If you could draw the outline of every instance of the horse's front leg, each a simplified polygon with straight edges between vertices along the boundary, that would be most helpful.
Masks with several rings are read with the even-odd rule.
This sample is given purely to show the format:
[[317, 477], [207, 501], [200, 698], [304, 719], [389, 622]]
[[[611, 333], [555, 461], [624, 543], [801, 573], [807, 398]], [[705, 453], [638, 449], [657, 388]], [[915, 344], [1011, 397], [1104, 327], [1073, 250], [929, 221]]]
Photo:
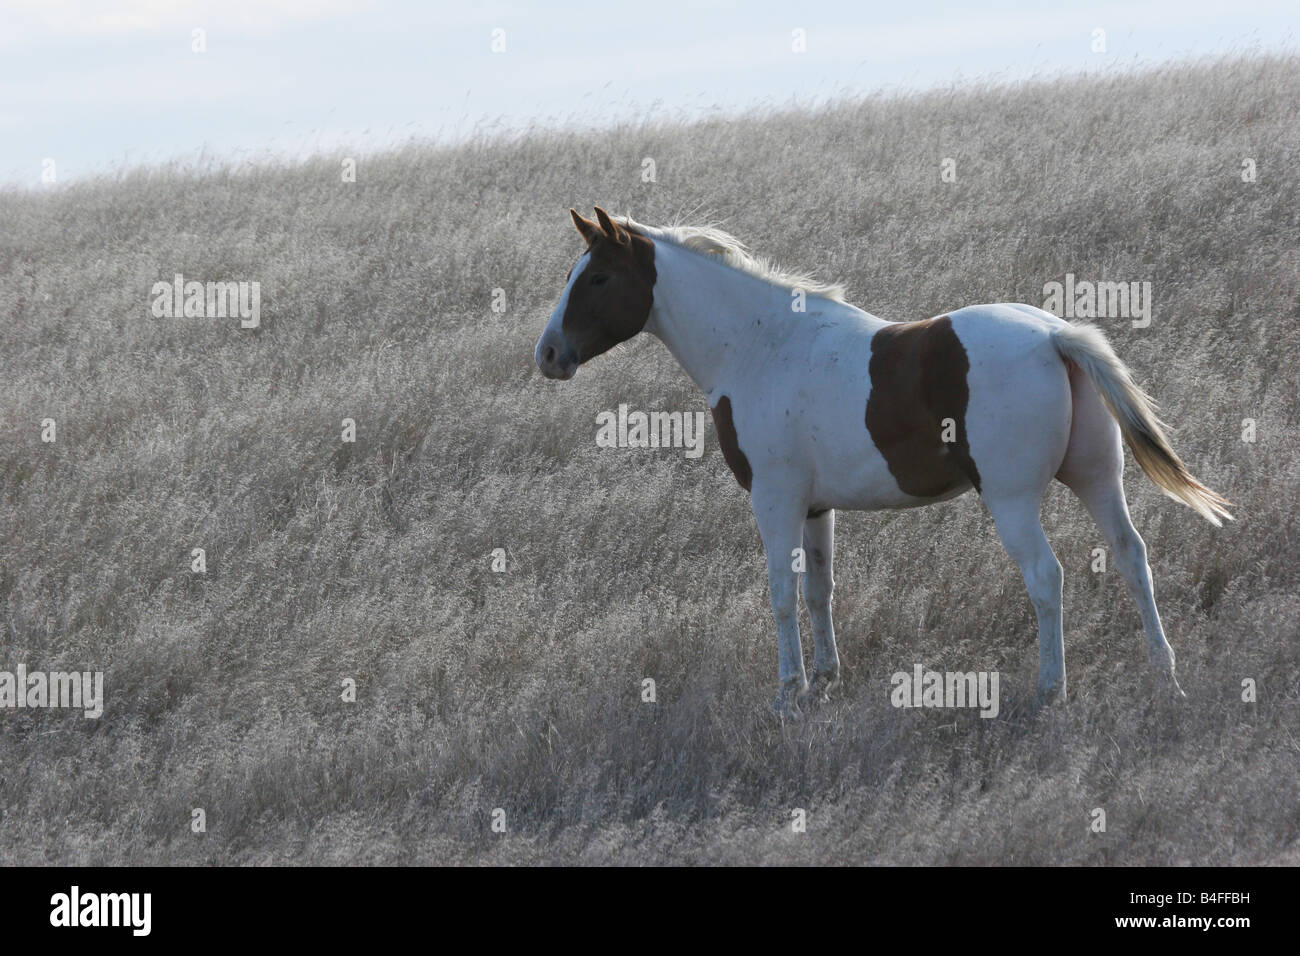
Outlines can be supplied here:
[[803, 532], [803, 545], [805, 550], [806, 570], [803, 581], [803, 593], [812, 623], [814, 646], [813, 672], [810, 688], [810, 699], [814, 704], [826, 701], [830, 692], [838, 686], [840, 670], [832, 617], [834, 529], [835, 515], [833, 509], [806, 517]]
[[779, 482], [763, 483], [756, 478], [752, 490], [752, 505], [766, 553], [770, 601], [778, 638], [779, 684], [774, 708], [780, 716], [796, 717], [800, 714], [799, 699], [808, 691], [798, 625], [798, 574], [795, 569], [796, 551], [801, 545], [805, 511], [803, 503]]

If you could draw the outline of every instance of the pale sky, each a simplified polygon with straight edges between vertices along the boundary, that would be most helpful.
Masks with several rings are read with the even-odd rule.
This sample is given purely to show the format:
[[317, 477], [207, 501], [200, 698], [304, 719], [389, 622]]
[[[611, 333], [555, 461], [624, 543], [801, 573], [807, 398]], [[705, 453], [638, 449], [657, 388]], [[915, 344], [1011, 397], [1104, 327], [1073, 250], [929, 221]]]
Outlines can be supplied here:
[[[454, 141], [475, 130], [575, 124], [600, 126], [639, 116], [692, 119], [767, 105], [820, 102], [843, 95], [930, 88], [973, 79], [1007, 80], [1150, 65], [1172, 59], [1250, 50], [1296, 50], [1300, 3], [1274, 0], [1138, 0], [1126, 3], [1012, 2], [986, 3], [692, 0], [684, 3], [565, 0], [538, 2], [367, 0], [119, 0], [0, 0], [0, 184], [39, 187], [51, 159], [58, 183], [142, 163], [204, 155], [236, 159], [374, 150], [412, 136]], [[1094, 30], [1104, 30], [1106, 52], [1093, 52]], [[193, 51], [195, 29], [203, 29], [205, 52]], [[796, 53], [796, 30], [803, 31], [805, 51]]]

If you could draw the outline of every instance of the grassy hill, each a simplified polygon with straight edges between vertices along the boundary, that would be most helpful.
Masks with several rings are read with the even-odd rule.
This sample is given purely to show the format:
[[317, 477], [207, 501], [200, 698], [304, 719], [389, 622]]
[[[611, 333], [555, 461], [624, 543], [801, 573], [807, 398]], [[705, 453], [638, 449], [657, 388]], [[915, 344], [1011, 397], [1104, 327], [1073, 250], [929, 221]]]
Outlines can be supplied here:
[[[356, 183], [342, 182], [339, 155], [283, 166], [140, 169], [43, 193], [0, 192], [0, 668], [104, 670], [107, 702], [98, 721], [59, 710], [0, 710], [0, 863], [740, 862], [1202, 864], [1300, 862], [1300, 561], [1297, 557], [1300, 425], [1300, 59], [1249, 57], [1117, 76], [950, 90], [688, 125], [636, 124], [597, 134], [546, 132], [358, 157]], [[768, 712], [777, 661], [759, 535], [710, 428], [704, 455], [595, 447], [595, 414], [619, 406], [696, 412], [706, 403], [657, 341], [637, 340], [560, 385], [540, 378], [531, 349], [581, 247], [566, 211], [595, 204], [648, 221], [717, 219], [761, 254], [848, 284], [850, 300], [885, 318], [916, 319], [982, 301], [1044, 302], [1043, 284], [1064, 277], [1153, 282], [1152, 325], [1100, 322], [1175, 427], [1174, 445], [1200, 478], [1235, 501], [1238, 521], [1219, 531], [1157, 492], [1130, 463], [1126, 484], [1188, 700], [1176, 708], [1153, 697], [1137, 611], [1116, 571], [1091, 571], [1100, 536], [1074, 497], [1057, 485], [1044, 503], [1044, 524], [1064, 567], [1069, 703], [1032, 717], [1036, 629], [1021, 579], [975, 495], [914, 512], [839, 516], [836, 610], [846, 681], [838, 701], [801, 725], [780, 727]], [[913, 667], [1002, 672], [1001, 715], [891, 708], [889, 676]], [[151, 285], [174, 277], [261, 282], [261, 322], [153, 317]], [[807, 810], [807, 833], [791, 832], [793, 809]], [[191, 572], [192, 549], [205, 549], [206, 574]], [[1090, 832], [1095, 807], [1106, 810], [1106, 833]], [[356, 421], [356, 443], [341, 442], [342, 419]], [[642, 702], [642, 679], [656, 681], [657, 703]], [[1258, 702], [1242, 702], [1244, 679], [1257, 682]], [[41, 442], [42, 420], [53, 418], [58, 440]]]

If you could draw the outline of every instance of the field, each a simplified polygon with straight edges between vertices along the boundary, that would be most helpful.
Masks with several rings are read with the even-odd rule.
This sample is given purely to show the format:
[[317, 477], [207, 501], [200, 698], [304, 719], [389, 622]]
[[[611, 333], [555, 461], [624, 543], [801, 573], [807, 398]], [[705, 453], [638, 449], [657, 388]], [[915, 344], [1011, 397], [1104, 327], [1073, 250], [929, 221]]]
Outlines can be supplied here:
[[[1264, 864], [1300, 862], [1300, 441], [1300, 58], [1250, 56], [1115, 75], [872, 98], [691, 125], [651, 122], [602, 131], [539, 131], [357, 156], [356, 182], [343, 182], [339, 155], [237, 168], [208, 163], [132, 170], [44, 192], [0, 192], [0, 618], [0, 670], [103, 670], [106, 702], [98, 720], [59, 709], [0, 709], [0, 863], [457, 863]], [[981, 301], [1044, 302], [1044, 284], [1065, 277], [1152, 282], [1152, 323], [1099, 320], [1174, 427], [1173, 444], [1197, 476], [1232, 500], [1238, 520], [1219, 531], [1159, 493], [1129, 462], [1126, 485], [1187, 699], [1176, 706], [1153, 692], [1137, 611], [1116, 571], [1093, 572], [1100, 536], [1073, 495], [1055, 485], [1044, 502], [1044, 524], [1064, 568], [1069, 701], [1034, 715], [1034, 618], [1020, 578], [976, 495], [912, 512], [839, 515], [835, 610], [846, 682], [836, 701], [798, 725], [773, 720], [776, 652], [758, 531], [710, 429], [698, 460], [677, 451], [597, 448], [595, 415], [611, 409], [706, 411], [704, 399], [659, 343], [641, 337], [559, 384], [538, 375], [531, 350], [581, 248], [566, 209], [596, 205], [649, 222], [717, 220], [761, 255], [847, 284], [851, 301], [887, 319], [917, 319]], [[889, 675], [914, 666], [1002, 673], [1002, 712], [894, 709]], [[155, 318], [150, 287], [174, 277], [261, 282], [261, 327], [226, 318]]]

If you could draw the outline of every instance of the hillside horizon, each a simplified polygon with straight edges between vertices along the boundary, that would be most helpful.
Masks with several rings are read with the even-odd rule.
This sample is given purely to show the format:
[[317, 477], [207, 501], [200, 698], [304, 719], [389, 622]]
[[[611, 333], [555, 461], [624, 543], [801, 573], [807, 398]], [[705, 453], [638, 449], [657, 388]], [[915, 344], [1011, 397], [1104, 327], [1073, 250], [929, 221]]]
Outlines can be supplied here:
[[[59, 179], [52, 183], [10, 181], [0, 184], [0, 194], [52, 195], [71, 188], [98, 188], [138, 177], [171, 176], [252, 175], [272, 170], [291, 171], [306, 166], [339, 161], [344, 156], [375, 162], [412, 150], [435, 154], [470, 148], [506, 147], [533, 137], [570, 136], [590, 140], [628, 130], [686, 129], [718, 122], [726, 123], [779, 120], [783, 116], [832, 113], [874, 103], [921, 100], [935, 96], [960, 97], [1067, 84], [1077, 86], [1133, 79], [1167, 70], [1202, 71], [1241, 62], [1287, 62], [1300, 58], [1300, 48], [1265, 51], [1255, 50], [1109, 65], [1105, 71], [1069, 69], [1007, 81], [994, 72], [920, 87], [894, 86], [847, 92], [832, 98], [799, 103], [797, 96], [781, 103], [756, 102], [704, 120], [683, 120], [661, 112], [651, 112], [636, 121], [623, 117], [595, 124], [571, 118], [561, 123], [532, 123], [524, 127], [499, 128], [499, 118], [483, 117], [473, 129], [447, 139], [434, 135], [413, 134], [403, 141], [373, 144], [340, 142], [305, 153], [257, 153], [260, 158], [238, 159], [231, 155], [211, 152], [210, 143], [162, 158], [92, 170], [72, 179]], [[249, 147], [239, 147], [237, 153], [254, 153]]]

